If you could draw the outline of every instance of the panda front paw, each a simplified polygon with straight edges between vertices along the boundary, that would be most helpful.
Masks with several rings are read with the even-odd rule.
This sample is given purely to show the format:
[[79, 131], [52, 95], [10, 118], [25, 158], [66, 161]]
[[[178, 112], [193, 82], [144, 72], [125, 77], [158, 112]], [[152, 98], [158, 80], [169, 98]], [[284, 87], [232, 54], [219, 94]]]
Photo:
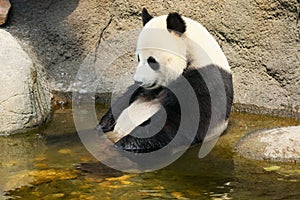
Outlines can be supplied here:
[[103, 131], [105, 133], [113, 130], [115, 125], [115, 123], [112, 124], [108, 126], [104, 126], [100, 124], [97, 125], [95, 129], [98, 131]]

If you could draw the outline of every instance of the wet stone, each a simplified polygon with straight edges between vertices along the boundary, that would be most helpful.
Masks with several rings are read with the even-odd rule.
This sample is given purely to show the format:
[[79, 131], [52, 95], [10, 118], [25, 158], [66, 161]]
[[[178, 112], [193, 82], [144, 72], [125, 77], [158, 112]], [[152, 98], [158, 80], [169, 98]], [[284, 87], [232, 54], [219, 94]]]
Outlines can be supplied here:
[[239, 154], [245, 157], [250, 159], [261, 160], [282, 161], [295, 162], [300, 162], [300, 126], [289, 126], [291, 127], [286, 127], [270, 129], [266, 130], [261, 130], [250, 133], [238, 141], [235, 147], [235, 151]]

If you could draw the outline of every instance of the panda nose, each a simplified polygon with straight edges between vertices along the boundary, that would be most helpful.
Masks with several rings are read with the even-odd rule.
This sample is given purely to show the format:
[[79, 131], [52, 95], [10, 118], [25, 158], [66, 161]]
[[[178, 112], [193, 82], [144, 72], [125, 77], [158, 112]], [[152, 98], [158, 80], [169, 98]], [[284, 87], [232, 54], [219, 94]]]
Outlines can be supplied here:
[[144, 83], [140, 81], [135, 81], [134, 80], [135, 84], [142, 85]]

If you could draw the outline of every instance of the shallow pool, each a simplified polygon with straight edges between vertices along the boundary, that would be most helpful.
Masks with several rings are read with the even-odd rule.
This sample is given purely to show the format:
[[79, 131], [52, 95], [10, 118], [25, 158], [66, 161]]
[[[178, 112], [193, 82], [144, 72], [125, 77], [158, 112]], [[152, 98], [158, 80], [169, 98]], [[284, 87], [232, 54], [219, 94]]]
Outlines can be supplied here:
[[[94, 164], [88, 165], [91, 172], [83, 172], [75, 169], [76, 163], [94, 163], [98, 162], [86, 150], [77, 136], [72, 117], [72, 111], [69, 107], [55, 111], [51, 122], [41, 129], [27, 134], [8, 137], [0, 137], [0, 199], [109, 199], [300, 199], [300, 163], [281, 163], [257, 161], [251, 161], [243, 158], [232, 152], [232, 147], [237, 140], [247, 133], [258, 129], [281, 126], [300, 125], [300, 121], [289, 119], [237, 113], [233, 113], [227, 133], [220, 138], [213, 151], [203, 159], [197, 158], [199, 146], [188, 150], [181, 158], [171, 165], [158, 171], [140, 174], [128, 174], [113, 170], [101, 164]], [[106, 110], [106, 106], [98, 106], [99, 116]]]

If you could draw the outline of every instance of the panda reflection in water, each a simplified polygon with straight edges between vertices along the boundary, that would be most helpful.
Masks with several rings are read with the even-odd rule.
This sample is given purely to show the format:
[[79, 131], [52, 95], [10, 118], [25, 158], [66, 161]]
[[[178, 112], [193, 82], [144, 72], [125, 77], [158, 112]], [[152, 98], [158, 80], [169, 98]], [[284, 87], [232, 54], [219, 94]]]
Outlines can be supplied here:
[[[210, 96], [218, 94], [217, 90], [224, 90], [223, 103], [220, 103], [224, 110], [223, 119], [219, 120], [212, 129], [216, 133], [209, 133], [218, 136], [227, 128], [233, 97], [232, 77], [227, 59], [216, 41], [204, 27], [194, 20], [181, 16], [177, 13], [156, 17], [152, 17], [144, 7], [142, 17], [144, 26], [139, 35], [137, 45], [136, 54], [138, 65], [134, 77], [135, 83], [120, 97], [116, 101], [100, 121], [97, 130], [101, 130], [113, 141], [116, 148], [132, 152], [151, 152], [167, 146], [172, 149], [178, 146], [201, 143], [207, 133], [212, 116], [212, 102], [211, 98], [222, 98], [217, 96]], [[170, 147], [171, 142], [181, 129], [179, 140]], [[180, 125], [184, 120], [186, 125], [182, 131]], [[190, 113], [183, 115], [182, 107]], [[211, 84], [209, 89], [205, 80], [209, 80]], [[179, 96], [184, 97], [179, 100]]]

